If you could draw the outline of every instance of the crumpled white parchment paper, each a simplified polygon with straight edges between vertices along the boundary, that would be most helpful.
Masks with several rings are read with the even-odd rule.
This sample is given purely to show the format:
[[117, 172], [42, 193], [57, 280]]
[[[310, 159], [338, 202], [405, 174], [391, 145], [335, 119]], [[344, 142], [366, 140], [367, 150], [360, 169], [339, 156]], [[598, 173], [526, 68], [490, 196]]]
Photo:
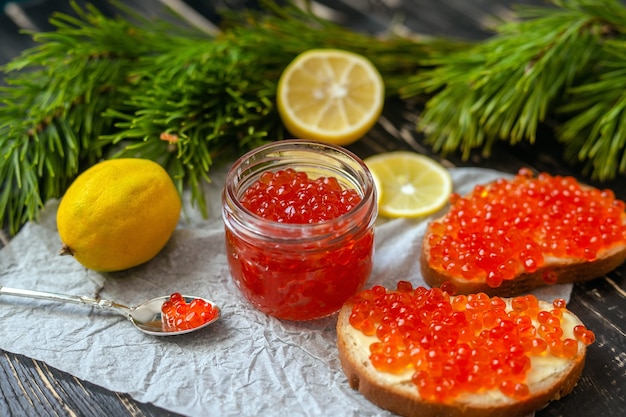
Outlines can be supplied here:
[[[57, 256], [60, 242], [56, 228], [57, 200], [48, 203], [39, 222], [27, 224], [0, 253], [0, 285], [104, 298], [133, 307], [145, 300], [177, 291], [209, 298], [222, 306], [222, 319], [210, 327], [189, 335], [161, 338], [145, 335], [138, 331], [122, 316], [89, 307], [0, 295], [0, 348], [45, 362], [51, 366], [113, 391], [127, 393], [140, 402], [148, 402], [177, 413], [192, 416], [292, 416], [390, 416], [348, 386], [337, 356], [335, 327], [336, 316], [309, 322], [286, 322], [267, 316], [251, 307], [240, 294], [229, 276], [223, 241], [223, 225], [220, 212], [220, 200], [225, 170], [212, 172], [212, 182], [207, 188], [210, 216], [205, 220], [186, 203], [187, 213], [164, 250], [149, 263], [123, 272], [102, 274], [87, 270], [70, 257]], [[415, 286], [423, 284], [419, 269], [419, 254], [422, 237], [428, 220], [379, 219], [376, 228], [376, 251], [373, 271], [366, 287], [377, 284], [394, 287], [398, 280], [411, 280]], [[466, 194], [475, 184], [489, 182], [505, 174], [495, 171], [473, 168], [456, 168], [451, 171], [456, 193]], [[550, 301], [559, 296], [569, 301], [571, 285], [548, 287], [536, 293], [538, 297]]]

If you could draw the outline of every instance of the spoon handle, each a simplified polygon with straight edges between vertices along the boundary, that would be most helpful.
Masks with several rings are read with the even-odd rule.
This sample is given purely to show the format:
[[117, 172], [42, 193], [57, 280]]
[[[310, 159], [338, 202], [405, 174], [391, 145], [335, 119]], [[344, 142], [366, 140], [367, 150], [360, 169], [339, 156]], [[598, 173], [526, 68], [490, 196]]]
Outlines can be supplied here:
[[131, 310], [129, 307], [125, 306], [109, 300], [100, 299], [84, 296], [79, 296], [31, 290], [13, 288], [2, 286], [0, 286], [0, 295], [9, 295], [30, 298], [40, 299], [67, 303], [88, 305], [113, 311], [126, 316], [130, 314]]

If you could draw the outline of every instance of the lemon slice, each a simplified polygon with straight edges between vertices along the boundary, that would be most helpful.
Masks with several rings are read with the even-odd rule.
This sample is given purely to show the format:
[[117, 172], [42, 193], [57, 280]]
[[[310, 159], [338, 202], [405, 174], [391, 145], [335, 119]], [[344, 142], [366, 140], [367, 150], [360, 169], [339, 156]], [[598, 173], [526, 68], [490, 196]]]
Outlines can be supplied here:
[[379, 188], [380, 199], [379, 208], [379, 215], [387, 217], [419, 217], [429, 215], [441, 209], [448, 201], [453, 187], [451, 178], [447, 169], [431, 158], [410, 151], [396, 151], [375, 155], [364, 160], [375, 179], [375, 183]]
[[370, 61], [361, 55], [342, 50], [332, 49], [311, 49], [297, 56], [286, 68], [280, 77], [277, 89], [277, 107], [282, 121], [291, 134], [298, 138], [316, 140], [342, 146], [350, 144], [364, 136], [376, 123], [382, 111], [384, 100], [384, 85], [381, 75]]

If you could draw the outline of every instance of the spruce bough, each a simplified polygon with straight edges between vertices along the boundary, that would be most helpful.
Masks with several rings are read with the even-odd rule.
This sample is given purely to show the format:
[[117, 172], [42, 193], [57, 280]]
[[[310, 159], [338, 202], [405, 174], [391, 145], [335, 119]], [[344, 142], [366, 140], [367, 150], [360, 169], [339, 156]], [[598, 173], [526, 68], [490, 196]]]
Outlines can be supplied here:
[[75, 176], [103, 158], [140, 157], [155, 160], [168, 170], [180, 193], [186, 186], [191, 190], [192, 202], [206, 213], [203, 188], [212, 166], [268, 141], [279, 140], [287, 136], [275, 106], [276, 87], [281, 72], [293, 58], [307, 49], [329, 47], [349, 50], [370, 58], [383, 76], [388, 97], [425, 102], [417, 127], [434, 150], [443, 154], [457, 152], [467, 158], [474, 149], [488, 155], [494, 141], [539, 141], [536, 128], [543, 123], [556, 120], [555, 135], [564, 144], [566, 161], [585, 163], [589, 175], [603, 181], [626, 173], [626, 135], [624, 86], [626, 82], [626, 10], [617, 0], [585, 0], [553, 1], [555, 7], [517, 10], [519, 20], [498, 24], [492, 37], [475, 43], [429, 37], [405, 38], [391, 34], [384, 38], [340, 27], [292, 5], [282, 6], [266, 0], [260, 11], [225, 11], [220, 34], [207, 34], [179, 20], [145, 20], [117, 2], [121, 14], [111, 19], [91, 6], [80, 7], [72, 3], [76, 16], [53, 14], [54, 32], [31, 34], [38, 44], [0, 69], [5, 79], [0, 91], [0, 225], [15, 234], [28, 220], [35, 220], [47, 199], [61, 197]]
[[626, 8], [615, 0], [583, 0], [553, 1], [555, 8], [520, 8], [517, 14], [520, 20], [499, 25], [494, 36], [464, 51], [453, 53], [422, 63], [431, 67], [412, 75], [400, 93], [403, 98], [426, 95], [428, 99], [417, 126], [434, 150], [442, 153], [459, 152], [466, 158], [477, 148], [488, 157], [495, 141], [505, 141], [515, 144], [521, 141], [536, 143], [538, 127], [550, 121], [557, 139], [564, 144], [564, 159], [574, 164], [583, 163], [586, 174], [597, 180], [607, 180], [626, 173], [626, 97], [624, 90], [626, 79]]

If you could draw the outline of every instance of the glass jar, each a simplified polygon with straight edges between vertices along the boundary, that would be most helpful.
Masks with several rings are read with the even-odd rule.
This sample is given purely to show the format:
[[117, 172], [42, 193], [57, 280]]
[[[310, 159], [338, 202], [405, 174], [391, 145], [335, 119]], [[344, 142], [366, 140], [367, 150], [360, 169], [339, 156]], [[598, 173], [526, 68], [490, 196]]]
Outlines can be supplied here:
[[[258, 148], [242, 156], [229, 170], [223, 192], [222, 213], [225, 226], [226, 253], [232, 278], [243, 295], [260, 310], [275, 317], [291, 320], [307, 320], [325, 317], [338, 311], [345, 301], [361, 289], [369, 277], [372, 268], [374, 247], [374, 225], [377, 213], [376, 192], [371, 174], [363, 162], [352, 153], [341, 147], [312, 141], [296, 139], [278, 141]], [[265, 219], [245, 208], [240, 201], [244, 192], [265, 172], [274, 172], [288, 168], [306, 172], [309, 178], [335, 177], [343, 188], [356, 190], [362, 200], [347, 213], [333, 219], [313, 224], [289, 224]]]

